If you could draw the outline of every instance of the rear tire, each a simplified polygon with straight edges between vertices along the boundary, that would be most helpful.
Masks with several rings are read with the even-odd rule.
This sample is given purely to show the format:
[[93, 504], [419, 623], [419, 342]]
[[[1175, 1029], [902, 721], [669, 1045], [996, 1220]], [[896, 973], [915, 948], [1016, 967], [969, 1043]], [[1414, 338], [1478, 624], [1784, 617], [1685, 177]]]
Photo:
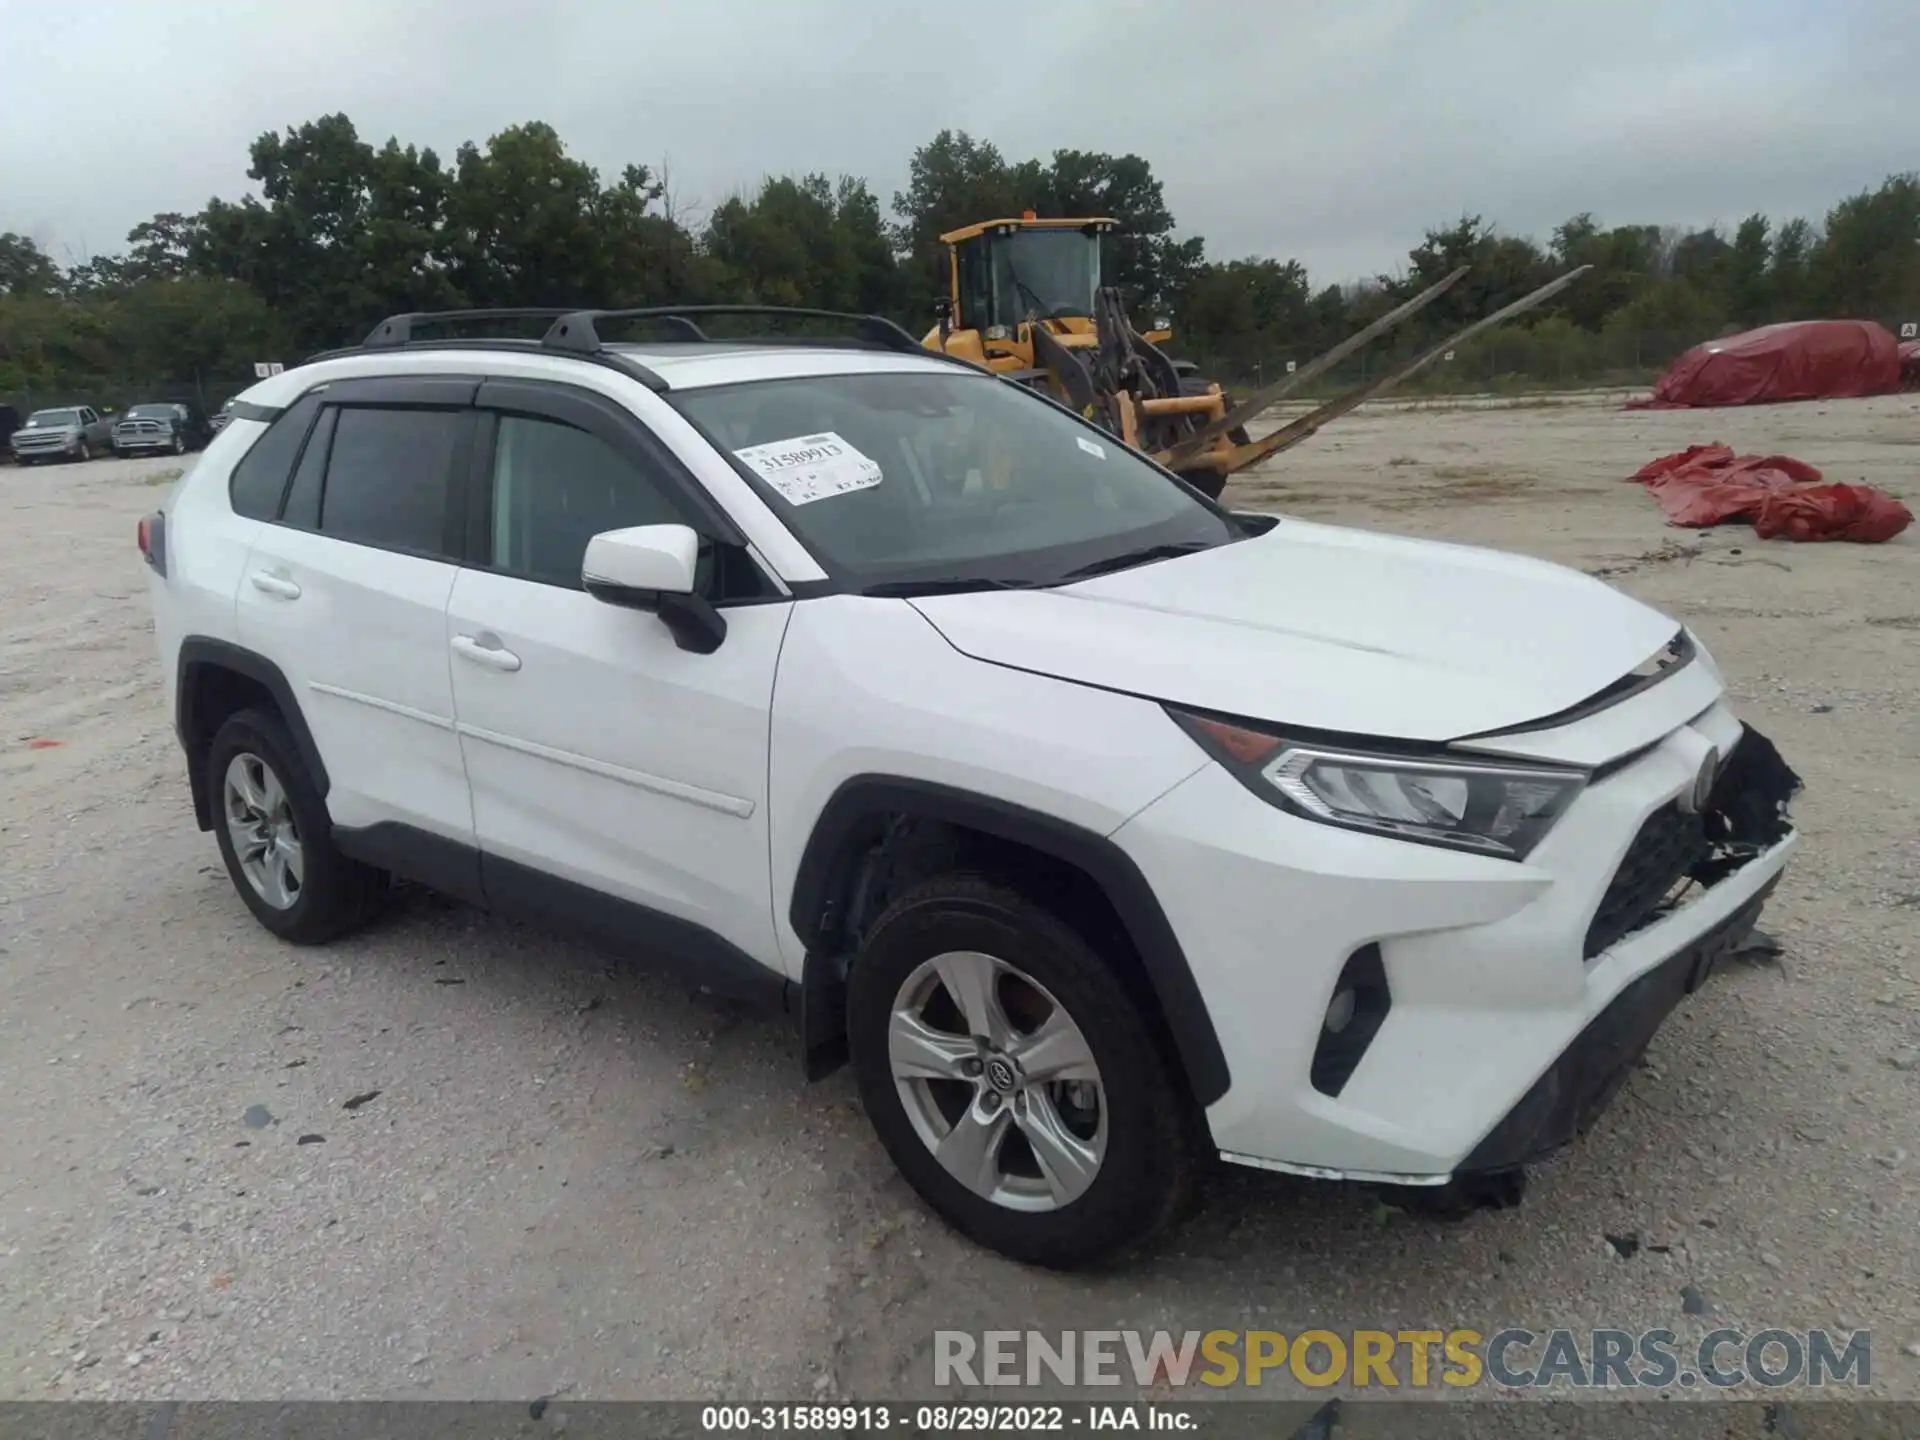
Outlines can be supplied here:
[[1111, 966], [1059, 916], [1002, 885], [976, 875], [949, 874], [925, 882], [895, 900], [870, 929], [849, 976], [847, 1023], [850, 1053], [863, 1103], [880, 1140], [909, 1184], [950, 1224], [976, 1242], [1018, 1260], [1056, 1268], [1073, 1268], [1118, 1256], [1140, 1245], [1186, 1210], [1196, 1185], [1198, 1116], [1141, 1011]]
[[218, 729], [208, 750], [206, 782], [213, 804], [215, 834], [233, 886], [259, 922], [273, 934], [298, 945], [319, 944], [338, 937], [364, 923], [375, 912], [387, 886], [384, 873], [350, 860], [335, 848], [326, 807], [283, 722], [272, 712], [249, 709], [235, 713]]

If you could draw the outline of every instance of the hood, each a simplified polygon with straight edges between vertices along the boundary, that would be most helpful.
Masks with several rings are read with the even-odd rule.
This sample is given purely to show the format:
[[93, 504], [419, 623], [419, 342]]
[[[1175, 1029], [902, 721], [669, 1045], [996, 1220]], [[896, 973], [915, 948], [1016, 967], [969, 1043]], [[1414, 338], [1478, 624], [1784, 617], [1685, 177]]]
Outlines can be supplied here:
[[955, 648], [976, 659], [1192, 707], [1303, 728], [1421, 741], [1444, 741], [1518, 725], [1576, 706], [1647, 660], [1675, 634], [1677, 623], [1581, 572], [1507, 553], [1287, 520], [1258, 537], [1055, 589], [975, 592], [916, 598], [912, 602]]

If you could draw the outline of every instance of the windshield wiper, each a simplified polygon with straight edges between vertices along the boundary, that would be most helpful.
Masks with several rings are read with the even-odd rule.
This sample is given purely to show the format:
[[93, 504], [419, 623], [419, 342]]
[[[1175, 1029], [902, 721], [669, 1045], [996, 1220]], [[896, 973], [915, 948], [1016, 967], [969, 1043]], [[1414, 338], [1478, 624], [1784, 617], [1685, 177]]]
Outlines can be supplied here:
[[1192, 541], [1151, 545], [1099, 559], [1065, 572], [1054, 583], [1062, 583], [1089, 578], [1159, 560], [1172, 558], [1214, 548], [1215, 542], [1205, 541]]
[[1013, 590], [1037, 588], [1047, 582], [968, 576], [944, 576], [921, 579], [882, 582], [862, 587], [858, 593], [870, 597], [901, 598], [989, 590]]

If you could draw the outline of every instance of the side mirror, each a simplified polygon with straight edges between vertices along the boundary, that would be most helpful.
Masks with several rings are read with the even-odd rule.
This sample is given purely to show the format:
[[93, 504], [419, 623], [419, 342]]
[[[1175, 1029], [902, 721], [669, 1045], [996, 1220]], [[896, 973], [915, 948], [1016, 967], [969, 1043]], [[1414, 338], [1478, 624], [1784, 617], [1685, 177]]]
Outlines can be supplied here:
[[588, 594], [605, 603], [658, 613], [680, 648], [705, 655], [717, 649], [727, 633], [726, 620], [706, 599], [696, 593], [700, 538], [692, 528], [679, 524], [659, 524], [602, 532], [590, 537], [582, 561], [582, 583]]

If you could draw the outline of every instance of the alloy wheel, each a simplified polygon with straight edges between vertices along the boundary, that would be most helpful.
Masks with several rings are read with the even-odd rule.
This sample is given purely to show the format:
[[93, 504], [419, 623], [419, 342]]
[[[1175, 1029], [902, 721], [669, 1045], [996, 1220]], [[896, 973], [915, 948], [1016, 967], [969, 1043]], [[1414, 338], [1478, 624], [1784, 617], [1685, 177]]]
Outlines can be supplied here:
[[254, 753], [236, 753], [227, 766], [223, 782], [223, 808], [233, 851], [249, 884], [264, 902], [276, 910], [288, 910], [299, 900], [304, 882], [304, 850], [286, 790], [271, 766]]
[[959, 951], [937, 955], [916, 968], [899, 989], [889, 1018], [889, 1062], [899, 1097], [916, 1134], [946, 1170], [976, 1194], [1006, 1208], [1029, 1212], [1052, 1211], [1073, 1203], [1095, 1181], [1108, 1145], [1108, 1109], [1104, 1085], [1087, 1039], [1066, 1009], [1042, 984], [1001, 958], [979, 952]]

